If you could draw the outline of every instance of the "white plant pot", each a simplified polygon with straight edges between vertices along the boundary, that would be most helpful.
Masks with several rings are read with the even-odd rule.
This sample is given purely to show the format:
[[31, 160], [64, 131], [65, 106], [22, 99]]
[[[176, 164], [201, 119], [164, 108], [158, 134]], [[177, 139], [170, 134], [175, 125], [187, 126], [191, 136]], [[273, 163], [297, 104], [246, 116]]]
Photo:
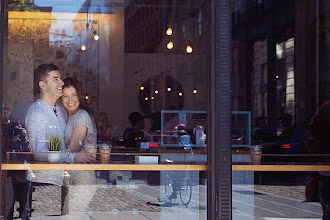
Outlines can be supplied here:
[[48, 161], [54, 163], [59, 162], [61, 158], [61, 154], [60, 152], [62, 151], [49, 151], [50, 153], [48, 155]]

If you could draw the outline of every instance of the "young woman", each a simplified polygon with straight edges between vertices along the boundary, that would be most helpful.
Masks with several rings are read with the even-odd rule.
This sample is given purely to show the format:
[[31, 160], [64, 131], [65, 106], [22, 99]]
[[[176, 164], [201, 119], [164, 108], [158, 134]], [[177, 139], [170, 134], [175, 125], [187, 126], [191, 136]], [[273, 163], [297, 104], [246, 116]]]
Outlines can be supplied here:
[[[64, 106], [67, 110], [69, 117], [68, 119], [64, 137], [67, 147], [66, 151], [73, 153], [80, 152], [85, 152], [85, 144], [91, 144], [96, 146], [97, 132], [94, 120], [90, 112], [81, 83], [76, 79], [72, 77], [69, 77], [63, 80], [64, 84], [63, 89], [63, 95], [61, 99]], [[79, 202], [83, 209], [88, 210], [88, 206], [96, 191], [96, 180], [95, 171], [87, 171], [80, 170], [76, 171], [67, 171], [70, 176], [68, 184], [70, 186], [69, 195], [65, 195], [64, 204], [61, 211], [62, 215], [72, 213], [72, 207], [77, 206], [77, 202], [72, 198], [76, 198], [84, 191], [84, 200]]]
[[62, 102], [65, 108], [67, 109], [69, 117], [65, 131], [65, 140], [68, 147], [67, 151], [72, 152], [85, 152], [84, 146], [87, 144], [91, 144], [96, 145], [97, 131], [94, 120], [88, 107], [87, 101], [81, 84], [77, 79], [72, 77], [69, 77], [63, 80], [64, 83], [63, 90]]

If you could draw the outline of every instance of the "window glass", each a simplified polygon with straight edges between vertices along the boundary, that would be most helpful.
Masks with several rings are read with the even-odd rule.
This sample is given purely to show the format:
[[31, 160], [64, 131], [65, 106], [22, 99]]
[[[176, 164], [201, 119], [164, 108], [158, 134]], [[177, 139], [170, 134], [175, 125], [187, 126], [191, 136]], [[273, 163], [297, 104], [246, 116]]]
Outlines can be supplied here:
[[96, 219], [112, 218], [135, 219], [166, 219], [175, 217], [182, 218], [205, 219], [207, 210], [206, 199], [207, 136], [208, 132], [207, 117], [208, 94], [207, 81], [209, 72], [208, 21], [209, 0], [183, 1], [73, 0], [63, 1], [29, 0], [17, 1], [6, 1], [4, 44], [3, 107], [4, 155], [2, 169], [6, 170], [2, 187], [4, 192], [2, 200], [6, 217], [26, 215], [27, 210], [37, 217], [71, 215]]
[[[232, 125], [232, 159], [233, 167], [232, 178], [233, 182], [232, 191], [233, 219], [306, 219], [310, 218], [321, 219], [327, 219], [329, 215], [328, 201], [329, 197], [329, 158], [329, 93], [330, 88], [328, 67], [329, 47], [329, 9], [330, 5], [328, 1], [270, 1], [266, 0], [248, 1], [232, 0], [232, 98], [233, 121]], [[250, 118], [243, 117], [244, 114], [250, 115]]]

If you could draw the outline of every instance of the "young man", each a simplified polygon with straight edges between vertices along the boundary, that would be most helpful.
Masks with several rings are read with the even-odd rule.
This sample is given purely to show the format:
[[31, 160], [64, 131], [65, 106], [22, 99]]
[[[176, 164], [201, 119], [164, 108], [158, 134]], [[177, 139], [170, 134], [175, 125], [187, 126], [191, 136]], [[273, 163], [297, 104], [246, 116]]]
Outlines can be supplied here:
[[[32, 147], [32, 152], [49, 152], [46, 143], [52, 135], [56, 135], [64, 141], [64, 132], [66, 125], [67, 115], [64, 108], [58, 100], [62, 95], [62, 88], [64, 84], [62, 80], [57, 66], [50, 64], [41, 64], [34, 70], [34, 91], [35, 95], [40, 94], [40, 98], [35, 101], [30, 107], [27, 113], [25, 122], [27, 131]], [[33, 182], [47, 183], [62, 186], [64, 178], [64, 170], [51, 170], [49, 171], [34, 171], [36, 177], [33, 180]], [[77, 185], [93, 184], [96, 176], [92, 177], [87, 176], [88, 173], [83, 171], [69, 171], [70, 175], [70, 183]], [[91, 154], [85, 153], [87, 154], [69, 154], [69, 163], [90, 163], [94, 162], [94, 156]], [[36, 161], [47, 161], [47, 154], [33, 154]], [[67, 155], [63, 154], [61, 158], [61, 162], [67, 162]], [[61, 148], [61, 150], [65, 150], [65, 145], [63, 141]], [[63, 201], [62, 206], [68, 201]]]
[[131, 112], [128, 118], [132, 125], [132, 127], [125, 129], [123, 136], [124, 142], [124, 146], [126, 147], [139, 149], [140, 147], [140, 145], [144, 137], [144, 133], [140, 130], [144, 129], [145, 126], [144, 121], [145, 116], [137, 112]]

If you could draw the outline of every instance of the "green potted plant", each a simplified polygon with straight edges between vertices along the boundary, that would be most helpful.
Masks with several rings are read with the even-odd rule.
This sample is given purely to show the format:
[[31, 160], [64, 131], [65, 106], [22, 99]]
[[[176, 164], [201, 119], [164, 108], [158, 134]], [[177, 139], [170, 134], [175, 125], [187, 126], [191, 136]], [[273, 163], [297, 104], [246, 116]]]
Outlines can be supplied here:
[[60, 160], [61, 156], [60, 150], [63, 142], [62, 139], [63, 138], [60, 138], [56, 135], [52, 135], [47, 143], [47, 146], [50, 153], [48, 155], [48, 161], [51, 162], [58, 162]]

